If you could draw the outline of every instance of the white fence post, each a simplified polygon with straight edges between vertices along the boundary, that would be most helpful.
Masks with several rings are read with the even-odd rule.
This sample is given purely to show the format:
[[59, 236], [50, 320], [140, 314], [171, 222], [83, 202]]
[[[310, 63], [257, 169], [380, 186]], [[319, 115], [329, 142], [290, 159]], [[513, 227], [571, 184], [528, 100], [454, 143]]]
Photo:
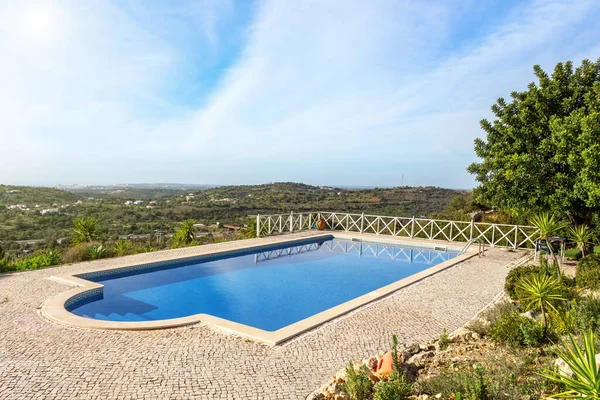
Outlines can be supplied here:
[[302, 230], [303, 228], [303, 214], [301, 213], [299, 217], [299, 229]]
[[257, 238], [260, 237], [260, 216], [261, 215], [257, 214], [256, 225], [256, 236]]
[[410, 237], [413, 238], [414, 238], [414, 234], [415, 220], [415, 216], [413, 215], [411, 223], [411, 228]]
[[289, 219], [290, 223], [290, 232], [293, 232], [293, 211], [291, 211]]
[[518, 225], [516, 225], [515, 228], [515, 240], [513, 246], [514, 249], [517, 249], [518, 247]]
[[472, 218], [470, 228], [470, 235], [469, 240], [472, 240], [473, 238], [473, 233], [474, 221]]
[[364, 231], [364, 212], [362, 212], [361, 217], [360, 233], [362, 234]]

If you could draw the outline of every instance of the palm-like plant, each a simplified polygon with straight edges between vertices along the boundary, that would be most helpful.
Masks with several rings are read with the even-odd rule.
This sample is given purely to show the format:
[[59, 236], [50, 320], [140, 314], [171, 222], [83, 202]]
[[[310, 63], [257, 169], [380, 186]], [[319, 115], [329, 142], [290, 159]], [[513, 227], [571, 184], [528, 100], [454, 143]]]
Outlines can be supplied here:
[[95, 218], [89, 217], [84, 217], [82, 218], [77, 218], [73, 220], [73, 237], [72, 242], [76, 244], [81, 243], [86, 243], [91, 242], [98, 239], [99, 236], [98, 231], [98, 222]]
[[193, 243], [195, 238], [195, 228], [196, 220], [192, 219], [183, 222], [181, 227], [174, 233], [172, 241], [172, 248], [183, 247], [189, 245]]
[[563, 384], [568, 390], [551, 396], [555, 398], [596, 400], [600, 399], [600, 371], [596, 363], [595, 350], [594, 335], [591, 330], [589, 333], [584, 335], [584, 345], [582, 350], [571, 336], [570, 337], [572, 347], [565, 351], [558, 351], [559, 357], [566, 362], [566, 363], [573, 372], [573, 377], [563, 375], [556, 371], [550, 370], [544, 371], [543, 376], [552, 381]]
[[[560, 230], [566, 227], [566, 223], [557, 219], [555, 215], [547, 212], [543, 212], [533, 217], [530, 222], [534, 226], [539, 230], [538, 240], [545, 240], [552, 259], [554, 263], [558, 263], [553, 249], [550, 240], [551, 237], [556, 235]], [[558, 276], [560, 280], [560, 269], [557, 269]]]
[[581, 256], [585, 256], [585, 250], [587, 246], [592, 243], [593, 233], [589, 226], [584, 224], [569, 228], [569, 235], [572, 241], [577, 247], [581, 251]]
[[547, 275], [537, 275], [529, 279], [525, 279], [518, 285], [522, 290], [523, 295], [519, 300], [524, 303], [527, 308], [535, 308], [541, 310], [543, 325], [543, 332], [546, 336], [547, 326], [547, 310], [557, 311], [555, 304], [559, 301], [566, 300], [561, 292], [561, 286], [559, 281]]

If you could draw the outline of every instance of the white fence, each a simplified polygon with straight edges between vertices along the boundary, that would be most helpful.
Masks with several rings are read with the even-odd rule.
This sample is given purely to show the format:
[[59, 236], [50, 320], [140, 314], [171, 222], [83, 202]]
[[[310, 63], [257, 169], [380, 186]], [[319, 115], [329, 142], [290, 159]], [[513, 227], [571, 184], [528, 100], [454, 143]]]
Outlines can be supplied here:
[[288, 214], [268, 215], [257, 215], [257, 236], [265, 236], [312, 229], [315, 223], [321, 218], [325, 220], [327, 230], [363, 233], [372, 233], [381, 235], [461, 242], [467, 242], [473, 240], [479, 240], [488, 245], [493, 246], [513, 248], [533, 248], [539, 231], [535, 227], [527, 226], [485, 223], [479, 223], [464, 221], [454, 221], [419, 218], [415, 218], [328, 212], [315, 212], [293, 213]]

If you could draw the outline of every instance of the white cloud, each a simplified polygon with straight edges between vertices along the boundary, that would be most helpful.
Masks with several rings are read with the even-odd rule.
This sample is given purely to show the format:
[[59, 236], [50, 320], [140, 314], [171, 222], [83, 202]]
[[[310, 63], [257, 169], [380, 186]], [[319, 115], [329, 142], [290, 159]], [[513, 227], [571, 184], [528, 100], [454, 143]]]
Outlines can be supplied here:
[[[174, 84], [195, 85], [188, 75], [189, 68], [222, 47], [229, 28], [222, 22], [231, 20], [237, 7], [228, 2], [201, 2], [165, 10], [138, 0], [128, 0], [126, 12], [108, 2], [45, 2], [51, 13], [42, 12], [40, 30], [24, 29], [10, 22], [24, 9], [17, 2], [0, 5], [0, 32], [0, 56], [12, 62], [0, 64], [0, 138], [8, 148], [25, 148], [34, 164], [23, 165], [21, 154], [8, 152], [0, 161], [0, 181], [39, 180], [42, 168], [48, 182], [175, 181], [230, 183], [300, 180], [312, 183], [365, 184], [399, 184], [399, 175], [405, 172], [405, 182], [467, 187], [472, 181], [464, 169], [473, 159], [472, 140], [481, 134], [478, 120], [487, 116], [495, 98], [507, 95], [533, 81], [532, 66], [536, 62], [549, 69], [559, 60], [597, 58], [599, 27], [592, 23], [599, 15], [599, 5], [592, 1], [572, 3], [549, 1], [522, 3], [490, 27], [482, 23], [481, 36], [456, 39], [457, 30], [467, 14], [475, 12], [468, 2], [457, 7], [449, 2], [385, 1], [362, 2], [316, 1], [297, 2], [265, 1], [258, 6], [242, 52], [201, 106], [184, 106], [165, 95], [164, 88]], [[184, 41], [189, 34], [198, 54]], [[167, 22], [152, 24], [162, 12]], [[40, 41], [23, 46], [27, 39]]]

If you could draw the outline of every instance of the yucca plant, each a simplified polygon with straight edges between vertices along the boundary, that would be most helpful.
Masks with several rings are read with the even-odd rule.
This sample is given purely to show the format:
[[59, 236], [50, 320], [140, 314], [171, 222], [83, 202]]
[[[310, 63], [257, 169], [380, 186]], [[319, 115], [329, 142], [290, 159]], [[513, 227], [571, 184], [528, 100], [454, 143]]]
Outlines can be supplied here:
[[547, 311], [552, 310], [558, 312], [555, 305], [559, 301], [565, 300], [561, 292], [561, 286], [559, 281], [547, 275], [537, 275], [529, 279], [523, 279], [519, 286], [523, 294], [519, 299], [527, 308], [540, 309], [541, 311], [543, 326], [543, 334], [546, 335], [547, 328], [548, 324], [547, 319]]
[[[537, 240], [544, 240], [546, 243], [552, 259], [554, 263], [559, 264], [550, 241], [550, 238], [555, 235], [561, 230], [567, 226], [565, 222], [558, 220], [555, 215], [547, 212], [543, 212], [533, 217], [529, 222], [539, 230], [539, 232]], [[558, 278], [560, 281], [560, 269], [557, 269]]]
[[87, 253], [88, 258], [92, 260], [96, 260], [98, 259], [105, 258], [107, 255], [107, 248], [101, 245], [97, 245], [99, 246], [92, 246], [88, 248]]
[[189, 245], [193, 243], [195, 238], [195, 228], [196, 220], [191, 219], [183, 222], [181, 227], [174, 233], [172, 240], [172, 248], [184, 247]]
[[569, 367], [573, 372], [573, 377], [563, 375], [556, 371], [552, 370], [546, 370], [541, 374], [551, 381], [562, 384], [568, 389], [566, 391], [552, 395], [553, 398], [572, 399], [600, 400], [600, 371], [596, 362], [594, 335], [591, 330], [588, 334], [584, 334], [584, 345], [582, 350], [577, 344], [572, 336], [570, 336], [571, 346], [567, 351], [558, 351], [559, 356]]
[[589, 226], [584, 224], [582, 224], [570, 228], [569, 235], [572, 241], [577, 247], [580, 251], [582, 257], [585, 256], [586, 247], [592, 243], [593, 233]]
[[118, 256], [122, 256], [127, 254], [132, 250], [133, 246], [132, 242], [129, 241], [119, 240], [115, 243], [115, 251]]
[[77, 218], [73, 220], [73, 237], [72, 242], [76, 244], [82, 243], [86, 243], [91, 242], [98, 239], [99, 236], [98, 231], [98, 222], [95, 218], [89, 217], [84, 217], [82, 218]]

